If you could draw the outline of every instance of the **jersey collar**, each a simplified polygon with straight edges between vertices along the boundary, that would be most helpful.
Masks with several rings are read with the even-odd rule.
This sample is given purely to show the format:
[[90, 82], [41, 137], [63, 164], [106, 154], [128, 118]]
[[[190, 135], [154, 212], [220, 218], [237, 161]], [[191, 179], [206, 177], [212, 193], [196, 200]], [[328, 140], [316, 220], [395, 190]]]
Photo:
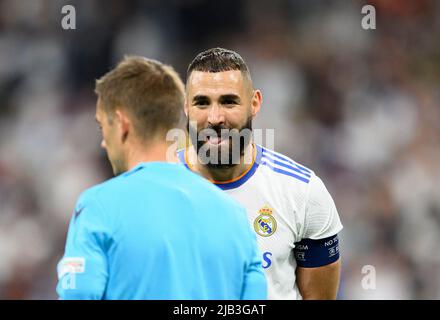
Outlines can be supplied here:
[[[254, 155], [253, 162], [243, 174], [233, 179], [226, 181], [211, 181], [216, 185], [223, 190], [228, 190], [240, 187], [242, 185], [253, 176], [257, 169], [261, 160], [262, 152], [261, 146], [257, 145], [258, 144], [253, 144], [255, 150]], [[178, 152], [178, 157], [181, 163], [185, 165], [189, 170], [194, 171], [190, 163], [188, 162], [187, 149], [183, 149]]]

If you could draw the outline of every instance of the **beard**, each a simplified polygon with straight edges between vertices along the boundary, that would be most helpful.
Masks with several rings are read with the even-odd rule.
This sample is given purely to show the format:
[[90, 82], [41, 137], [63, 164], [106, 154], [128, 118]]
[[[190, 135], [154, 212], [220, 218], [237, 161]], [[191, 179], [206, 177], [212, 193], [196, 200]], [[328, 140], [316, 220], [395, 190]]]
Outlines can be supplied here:
[[[206, 127], [199, 130], [191, 125], [188, 120], [187, 127], [193, 145], [195, 146], [199, 160], [203, 164], [210, 168], [217, 169], [227, 169], [235, 166], [240, 163], [240, 159], [244, 154], [246, 148], [250, 143], [252, 139], [252, 116], [248, 116], [244, 125], [238, 128], [230, 128], [224, 125], [209, 125]], [[208, 141], [212, 140], [218, 143], [213, 144]]]

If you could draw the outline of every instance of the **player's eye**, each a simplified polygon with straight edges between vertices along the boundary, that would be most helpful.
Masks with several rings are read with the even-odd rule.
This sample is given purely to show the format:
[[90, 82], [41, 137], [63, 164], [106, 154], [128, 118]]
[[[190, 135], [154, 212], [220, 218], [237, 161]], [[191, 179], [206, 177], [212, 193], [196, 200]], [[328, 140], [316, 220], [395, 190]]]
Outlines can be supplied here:
[[220, 98], [219, 103], [227, 107], [233, 107], [240, 104], [240, 98], [234, 94], [228, 94], [230, 95], [225, 95]]
[[200, 107], [205, 107], [209, 105], [209, 102], [207, 101], [196, 101], [194, 104], [195, 106]]
[[237, 101], [233, 100], [226, 100], [222, 102], [222, 105], [227, 108], [233, 108], [238, 105]]
[[235, 105], [238, 103], [234, 100], [226, 100], [222, 102], [224, 103], [222, 104], [227, 105]]

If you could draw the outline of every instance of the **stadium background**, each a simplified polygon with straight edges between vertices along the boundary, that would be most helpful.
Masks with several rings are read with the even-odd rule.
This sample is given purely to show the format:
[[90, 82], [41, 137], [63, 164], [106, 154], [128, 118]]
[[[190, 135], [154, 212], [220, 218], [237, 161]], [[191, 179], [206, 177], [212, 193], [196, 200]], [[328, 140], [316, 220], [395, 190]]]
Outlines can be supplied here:
[[[432, 0], [396, 1], [385, 0], [355, 1], [258, 1], [252, 0], [192, 1], [0, 0], [0, 299], [55, 299], [56, 263], [62, 254], [68, 222], [76, 199], [82, 190], [111, 176], [110, 168], [99, 145], [100, 139], [94, 120], [94, 80], [105, 72], [126, 53], [145, 55], [173, 65], [184, 78], [187, 65], [196, 53], [210, 47], [221, 46], [237, 50], [248, 63], [256, 86], [264, 91], [263, 109], [253, 127], [275, 128], [275, 149], [314, 169], [322, 177], [335, 200], [345, 228], [342, 235], [343, 268], [339, 299], [405, 299], [440, 298], [440, 196], [436, 186], [440, 178], [439, 130], [440, 110], [438, 103], [440, 96], [440, 2]], [[377, 30], [361, 29], [361, 7], [366, 3], [375, 5], [377, 12]], [[61, 25], [61, 6], [72, 3], [76, 9], [76, 30], [62, 30]], [[362, 290], [362, 268], [367, 264], [376, 268], [376, 290]]]

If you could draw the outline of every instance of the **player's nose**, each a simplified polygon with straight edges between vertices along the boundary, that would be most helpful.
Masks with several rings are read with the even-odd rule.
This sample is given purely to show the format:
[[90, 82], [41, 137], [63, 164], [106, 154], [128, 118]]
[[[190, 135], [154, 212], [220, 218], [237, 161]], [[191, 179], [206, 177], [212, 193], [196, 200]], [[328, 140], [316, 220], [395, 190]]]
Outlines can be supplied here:
[[215, 104], [210, 108], [208, 116], [208, 121], [211, 125], [215, 125], [222, 124], [225, 122], [225, 116], [223, 111], [222, 108]]
[[106, 146], [105, 141], [106, 140], [102, 139], [101, 144], [101, 148], [106, 149]]

